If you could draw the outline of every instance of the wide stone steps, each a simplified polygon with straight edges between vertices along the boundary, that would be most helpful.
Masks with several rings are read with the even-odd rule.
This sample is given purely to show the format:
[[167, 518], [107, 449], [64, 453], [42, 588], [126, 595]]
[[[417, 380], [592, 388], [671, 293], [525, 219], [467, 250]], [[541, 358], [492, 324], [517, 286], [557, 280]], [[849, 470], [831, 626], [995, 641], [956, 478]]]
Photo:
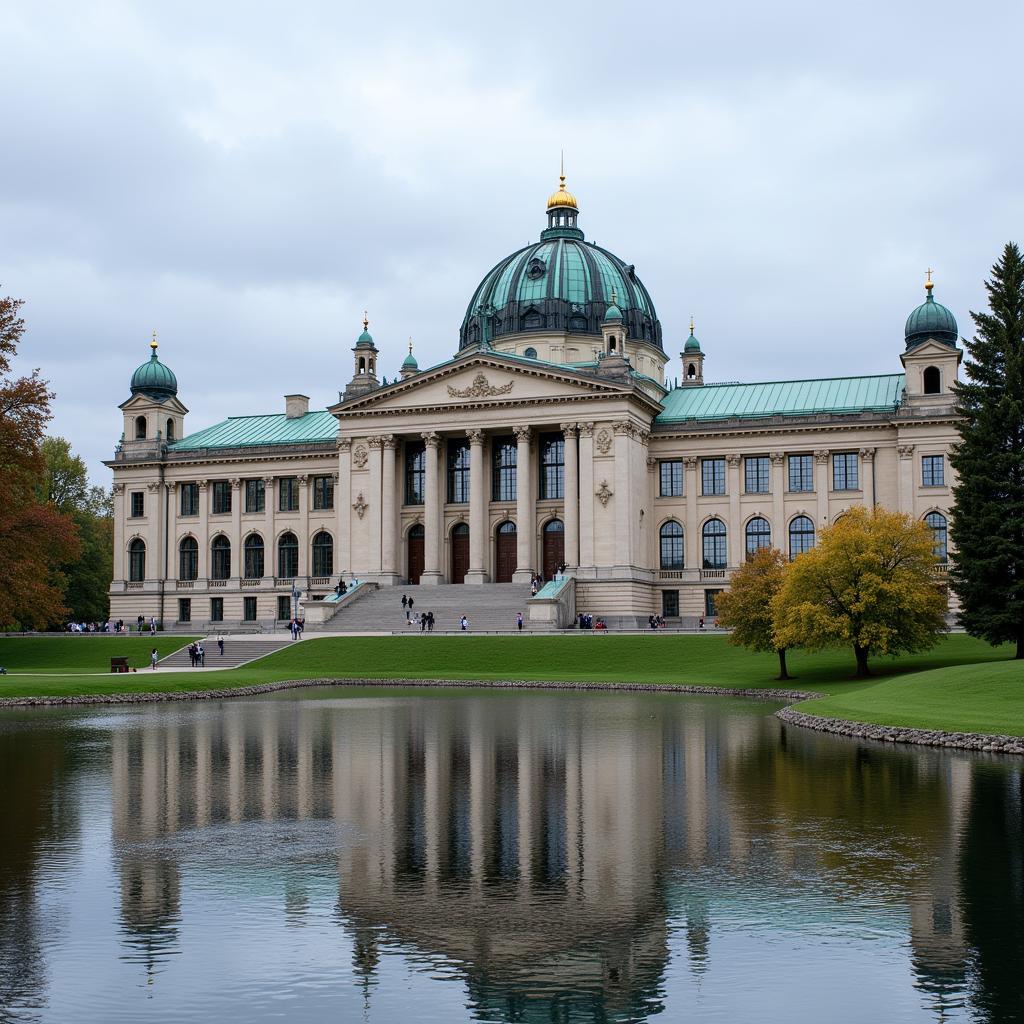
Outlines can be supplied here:
[[516, 612], [527, 614], [527, 603], [531, 595], [529, 584], [497, 584], [384, 587], [341, 610], [325, 628], [328, 632], [419, 631], [419, 626], [407, 625], [401, 602], [403, 594], [414, 599], [413, 611], [419, 613], [434, 612], [436, 631], [454, 631], [459, 629], [459, 619], [464, 614], [468, 617], [471, 631], [516, 630]]
[[[262, 657], [288, 646], [293, 642], [289, 638], [267, 639], [234, 638], [225, 635], [225, 650], [223, 656], [219, 653], [215, 635], [202, 641], [206, 652], [205, 661], [205, 668], [233, 668]], [[188, 671], [191, 667], [187, 646], [158, 662], [158, 668], [184, 669]]]

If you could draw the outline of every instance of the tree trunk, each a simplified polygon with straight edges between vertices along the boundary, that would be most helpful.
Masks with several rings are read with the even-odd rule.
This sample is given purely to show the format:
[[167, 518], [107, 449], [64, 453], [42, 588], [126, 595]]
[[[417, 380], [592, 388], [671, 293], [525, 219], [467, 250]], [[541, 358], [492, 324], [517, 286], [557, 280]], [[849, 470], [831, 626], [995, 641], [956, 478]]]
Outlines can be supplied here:
[[780, 667], [779, 680], [788, 680], [791, 678], [787, 672], [786, 659], [786, 649], [782, 648], [777, 651]]
[[854, 644], [854, 649], [856, 661], [856, 678], [863, 678], [870, 675], [868, 668], [868, 649]]

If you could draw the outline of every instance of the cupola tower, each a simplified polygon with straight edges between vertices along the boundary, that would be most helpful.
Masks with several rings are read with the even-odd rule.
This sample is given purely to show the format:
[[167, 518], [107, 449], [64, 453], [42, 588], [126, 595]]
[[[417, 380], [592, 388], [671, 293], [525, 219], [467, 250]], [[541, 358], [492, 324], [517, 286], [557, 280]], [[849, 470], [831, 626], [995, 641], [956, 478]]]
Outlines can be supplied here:
[[364, 311], [363, 329], [352, 350], [354, 357], [354, 374], [343, 394], [343, 400], [348, 400], [377, 389], [380, 385], [376, 372], [377, 359], [379, 354], [372, 336], [368, 330], [368, 314]]
[[699, 342], [694, 333], [694, 322], [691, 316], [689, 337], [685, 343], [681, 355], [683, 372], [681, 386], [687, 387], [703, 385], [703, 362], [704, 356]]

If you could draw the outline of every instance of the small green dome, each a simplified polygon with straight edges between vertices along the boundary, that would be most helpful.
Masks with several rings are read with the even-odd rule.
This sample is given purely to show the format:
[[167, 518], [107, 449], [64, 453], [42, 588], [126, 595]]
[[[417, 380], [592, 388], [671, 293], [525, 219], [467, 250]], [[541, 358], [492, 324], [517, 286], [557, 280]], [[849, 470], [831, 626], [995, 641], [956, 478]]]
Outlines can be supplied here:
[[375, 347], [373, 339], [368, 330], [368, 315], [364, 313], [363, 326], [363, 330], [357, 339], [356, 343], [356, 347]]
[[932, 339], [955, 346], [959, 340], [958, 326], [955, 318], [949, 309], [935, 301], [932, 292], [932, 281], [926, 283], [927, 295], [925, 302], [912, 311], [906, 322], [905, 331], [906, 348], [910, 349], [927, 340]]
[[407, 369], [418, 370], [418, 364], [411, 351], [402, 362], [402, 369]]
[[171, 369], [159, 361], [157, 353], [157, 345], [154, 340], [151, 344], [152, 352], [150, 359], [136, 369], [132, 376], [130, 390], [133, 395], [142, 393], [154, 398], [166, 398], [177, 394], [177, 378]]
[[684, 352], [695, 353], [700, 353], [701, 351], [700, 343], [692, 333], [685, 343], [684, 348]]
[[607, 308], [604, 319], [604, 323], [613, 322], [621, 322], [623, 319], [623, 313], [616, 303], [614, 293], [613, 294], [613, 301]]

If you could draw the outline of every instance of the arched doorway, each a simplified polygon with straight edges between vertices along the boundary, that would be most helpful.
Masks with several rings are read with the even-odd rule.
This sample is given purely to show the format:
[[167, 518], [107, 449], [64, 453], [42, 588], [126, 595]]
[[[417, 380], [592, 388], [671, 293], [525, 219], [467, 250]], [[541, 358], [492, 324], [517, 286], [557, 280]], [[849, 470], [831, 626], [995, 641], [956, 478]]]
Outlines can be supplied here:
[[463, 522], [454, 526], [451, 533], [451, 584], [463, 584], [469, 567], [469, 526]]
[[407, 543], [408, 565], [408, 584], [413, 585], [419, 584], [424, 568], [424, 546], [425, 530], [423, 524], [416, 524], [409, 530]]
[[495, 569], [495, 582], [502, 583], [511, 582], [517, 565], [517, 541], [516, 524], [507, 520], [498, 526], [496, 534]]
[[564, 524], [559, 520], [553, 519], [544, 526], [543, 537], [543, 576], [545, 580], [553, 579], [558, 567], [564, 562]]

